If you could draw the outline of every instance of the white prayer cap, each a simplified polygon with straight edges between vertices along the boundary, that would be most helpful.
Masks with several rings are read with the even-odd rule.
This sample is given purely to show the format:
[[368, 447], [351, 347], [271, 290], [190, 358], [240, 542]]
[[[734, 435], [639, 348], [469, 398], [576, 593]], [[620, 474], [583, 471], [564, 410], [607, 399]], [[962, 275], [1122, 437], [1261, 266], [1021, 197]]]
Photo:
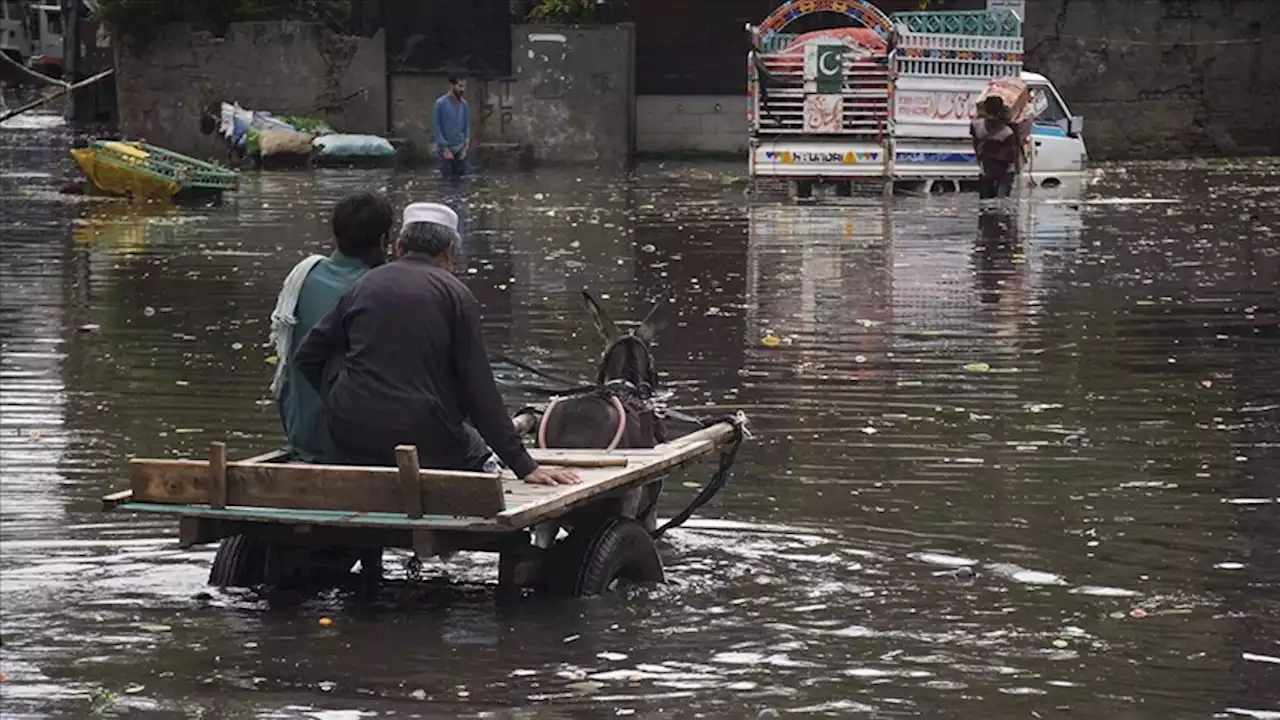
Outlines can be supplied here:
[[426, 222], [433, 223], [445, 226], [456, 232], [458, 228], [458, 215], [454, 210], [443, 204], [424, 202], [408, 204], [403, 211], [402, 230], [412, 224]]

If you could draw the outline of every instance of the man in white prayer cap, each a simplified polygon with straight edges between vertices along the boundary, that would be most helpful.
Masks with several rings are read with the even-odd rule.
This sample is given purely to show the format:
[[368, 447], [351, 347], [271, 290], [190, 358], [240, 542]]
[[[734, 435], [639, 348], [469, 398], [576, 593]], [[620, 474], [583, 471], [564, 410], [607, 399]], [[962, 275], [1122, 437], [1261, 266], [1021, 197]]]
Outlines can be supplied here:
[[417, 202], [405, 207], [399, 241], [403, 252], [399, 259], [368, 271], [344, 294], [331, 312], [312, 328], [294, 355], [294, 364], [325, 401], [325, 414], [334, 456], [342, 463], [366, 465], [396, 465], [395, 446], [416, 445], [423, 467], [480, 471], [490, 457], [490, 448], [515, 474], [530, 483], [552, 485], [577, 483], [579, 477], [572, 471], [539, 467], [526, 451], [511, 422], [493, 376], [482, 338], [480, 306], [468, 288], [452, 274], [454, 249], [459, 242], [457, 214], [446, 205]]

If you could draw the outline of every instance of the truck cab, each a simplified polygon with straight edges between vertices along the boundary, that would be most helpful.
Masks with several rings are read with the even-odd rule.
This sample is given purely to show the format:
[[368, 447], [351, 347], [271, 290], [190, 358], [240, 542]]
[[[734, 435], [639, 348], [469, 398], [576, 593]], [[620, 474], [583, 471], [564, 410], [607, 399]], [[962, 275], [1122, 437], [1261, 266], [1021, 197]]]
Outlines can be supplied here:
[[[855, 187], [866, 186], [888, 194], [900, 189], [930, 192], [966, 189], [977, 182], [978, 168], [969, 130], [979, 96], [994, 78], [1019, 78], [1026, 85], [1036, 117], [1024, 149], [1028, 161], [1023, 171], [1038, 185], [1060, 185], [1066, 175], [1080, 172], [1087, 162], [1081, 118], [1071, 116], [1060, 94], [1045, 76], [1023, 71], [1021, 21], [1013, 11], [907, 12], [886, 16], [869, 4], [834, 0], [794, 0], [783, 5], [759, 26], [747, 26], [753, 46], [748, 56], [748, 117], [751, 129], [749, 172], [757, 188], [766, 182], [789, 184], [798, 197], [807, 197], [817, 185], [833, 185], [839, 195], [852, 194]], [[840, 26], [798, 34], [785, 33], [784, 28], [801, 17], [816, 13], [844, 17]]]
[[1031, 93], [1033, 106], [1036, 110], [1036, 117], [1032, 132], [1029, 164], [1031, 175], [1038, 185], [1057, 186], [1063, 183], [1063, 174], [1082, 172], [1089, 161], [1082, 132], [1083, 118], [1071, 115], [1066, 104], [1050, 80], [1041, 74], [1023, 71], [1022, 76]]

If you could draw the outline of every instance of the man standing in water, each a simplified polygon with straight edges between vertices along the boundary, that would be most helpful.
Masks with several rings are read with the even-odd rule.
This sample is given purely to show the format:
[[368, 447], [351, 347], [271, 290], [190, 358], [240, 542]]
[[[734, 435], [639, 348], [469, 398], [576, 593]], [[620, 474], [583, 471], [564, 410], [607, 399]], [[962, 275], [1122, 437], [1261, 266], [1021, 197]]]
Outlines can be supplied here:
[[333, 212], [331, 222], [336, 249], [330, 256], [311, 255], [295, 266], [286, 279], [271, 319], [271, 339], [277, 350], [277, 365], [272, 387], [289, 445], [290, 458], [307, 462], [322, 462], [328, 459], [328, 431], [324, 424], [322, 400], [290, 360], [291, 349], [299, 345], [313, 326], [331, 310], [345, 291], [370, 268], [383, 263], [384, 252], [394, 220], [394, 212], [388, 200], [381, 195], [366, 192], [349, 196], [338, 203]]
[[304, 376], [325, 398], [330, 438], [341, 463], [368, 465], [396, 465], [396, 445], [416, 445], [424, 468], [482, 471], [493, 450], [514, 473], [529, 483], [552, 485], [577, 483], [576, 472], [542, 468], [531, 458], [514, 429], [496, 385], [483, 342], [479, 304], [466, 286], [452, 274], [454, 248], [458, 245], [457, 214], [445, 205], [418, 202], [405, 208], [400, 238], [403, 257], [368, 272], [343, 295], [332, 312], [315, 325], [295, 354], [295, 362]]
[[469, 157], [470, 127], [469, 106], [464, 97], [466, 88], [466, 79], [455, 76], [449, 76], [450, 91], [440, 96], [435, 103], [434, 112], [434, 138], [442, 165], [441, 172], [443, 177], [462, 177], [470, 174]]
[[1021, 172], [1023, 160], [1020, 138], [1011, 123], [1008, 112], [1001, 98], [995, 94], [984, 99], [981, 116], [971, 122], [971, 136], [980, 171], [979, 184], [979, 197], [985, 199], [1010, 196], [1016, 173]]

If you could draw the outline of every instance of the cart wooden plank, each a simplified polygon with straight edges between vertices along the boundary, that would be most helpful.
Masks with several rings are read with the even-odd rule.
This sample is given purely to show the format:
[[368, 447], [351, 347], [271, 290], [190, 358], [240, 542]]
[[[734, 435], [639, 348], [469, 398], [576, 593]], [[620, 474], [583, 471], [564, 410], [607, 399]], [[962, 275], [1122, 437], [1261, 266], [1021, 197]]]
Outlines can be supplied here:
[[[403, 512], [405, 508], [399, 470], [394, 467], [331, 466], [287, 463], [226, 463], [225, 506], [270, 507], [363, 512]], [[179, 505], [209, 505], [214, 502], [214, 491], [208, 461], [135, 459], [131, 463], [131, 487], [134, 502]], [[421, 470], [422, 506], [439, 515], [494, 517], [505, 508], [500, 475], [436, 470]]]
[[278, 523], [294, 525], [338, 525], [398, 529], [448, 530], [493, 530], [504, 529], [494, 519], [426, 515], [417, 519], [408, 518], [404, 513], [353, 512], [341, 511], [234, 506], [222, 509], [199, 505], [176, 506], [167, 504], [128, 502], [118, 506], [121, 511], [166, 514], [180, 513], [183, 517], [200, 517], [210, 519]]
[[623, 471], [597, 470], [580, 471], [581, 484], [552, 487], [523, 485], [507, 497], [507, 509], [498, 515], [498, 520], [511, 527], [526, 527], [562, 515], [573, 507], [580, 505], [606, 492], [653, 479], [690, 461], [708, 454], [716, 449], [718, 443], [709, 439], [680, 445], [656, 457], [650, 456], [631, 464]]
[[625, 459], [626, 464], [580, 469], [581, 484], [553, 487], [530, 485], [509, 475], [419, 469], [420, 503], [406, 502], [405, 488], [414, 484], [403, 479], [401, 468], [340, 466], [260, 462], [226, 462], [225, 508], [213, 507], [214, 491], [209, 462], [190, 460], [132, 460], [131, 491], [104, 497], [104, 508], [222, 520], [433, 530], [503, 532], [521, 529], [560, 516], [607, 493], [637, 487], [712, 453], [735, 434], [734, 426], [723, 422], [653, 449], [585, 453], [540, 450], [534, 457], [598, 458], [603, 455]]

